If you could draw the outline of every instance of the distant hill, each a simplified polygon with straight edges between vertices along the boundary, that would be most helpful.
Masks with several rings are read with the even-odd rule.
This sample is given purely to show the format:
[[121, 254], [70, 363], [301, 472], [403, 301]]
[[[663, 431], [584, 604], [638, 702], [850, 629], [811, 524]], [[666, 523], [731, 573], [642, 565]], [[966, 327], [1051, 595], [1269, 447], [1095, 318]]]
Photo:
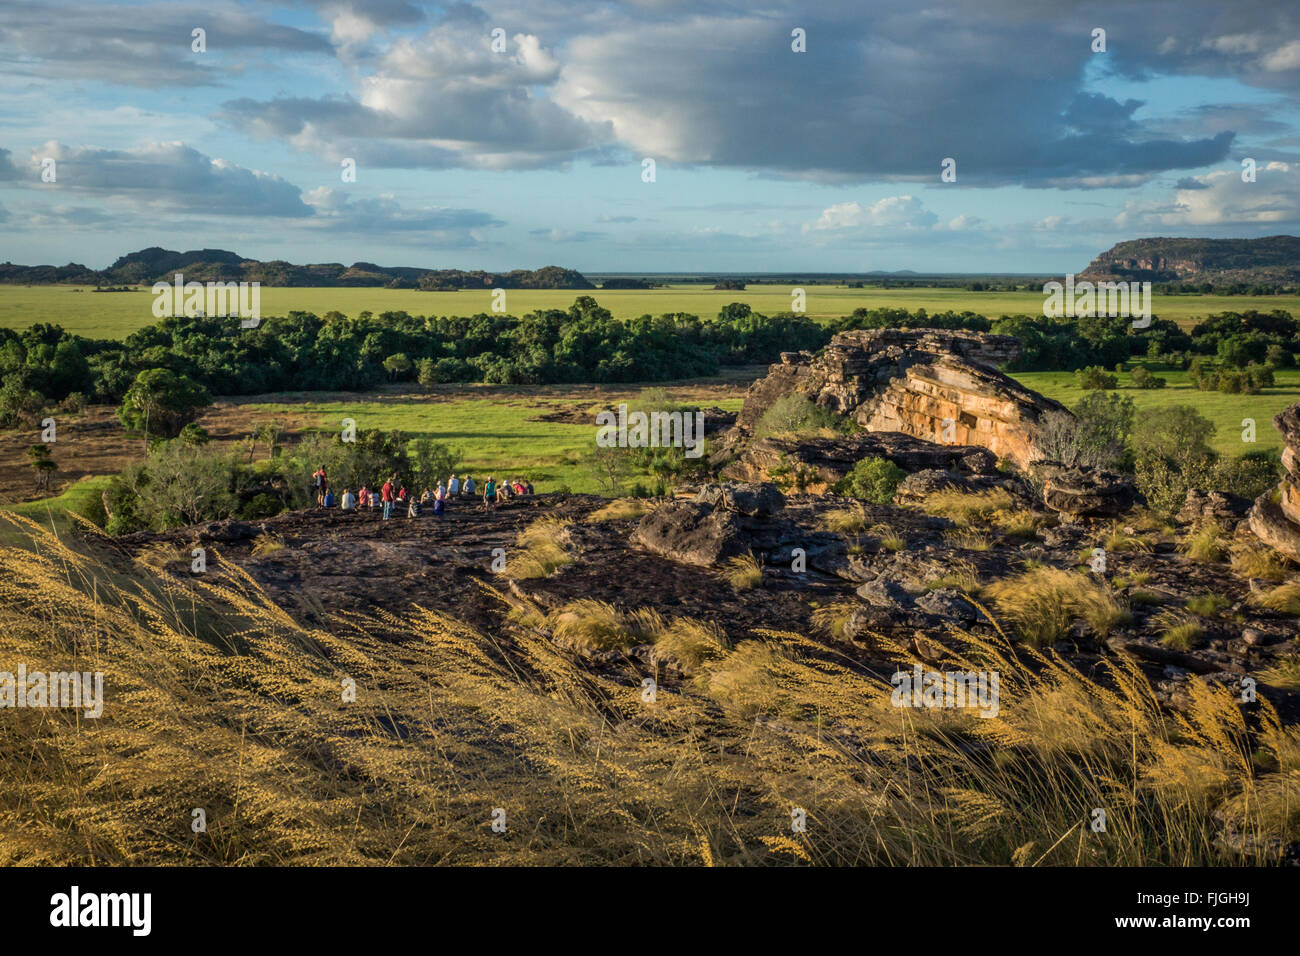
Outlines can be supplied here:
[[386, 267], [366, 262], [297, 265], [283, 260], [263, 261], [248, 259], [226, 250], [208, 249], [180, 252], [152, 247], [122, 256], [105, 270], [92, 270], [81, 264], [28, 266], [0, 263], [0, 284], [150, 285], [160, 280], [171, 282], [176, 272], [181, 272], [187, 281], [256, 281], [265, 286], [349, 286], [402, 288], [442, 291], [469, 288], [551, 289], [595, 289], [594, 285], [576, 270], [550, 266], [535, 270], [514, 270], [504, 273], [409, 267]]
[[1274, 236], [1255, 239], [1161, 238], [1138, 239], [1121, 242], [1095, 259], [1080, 276], [1089, 279], [1226, 284], [1240, 282], [1279, 282], [1292, 283], [1300, 281], [1300, 236]]

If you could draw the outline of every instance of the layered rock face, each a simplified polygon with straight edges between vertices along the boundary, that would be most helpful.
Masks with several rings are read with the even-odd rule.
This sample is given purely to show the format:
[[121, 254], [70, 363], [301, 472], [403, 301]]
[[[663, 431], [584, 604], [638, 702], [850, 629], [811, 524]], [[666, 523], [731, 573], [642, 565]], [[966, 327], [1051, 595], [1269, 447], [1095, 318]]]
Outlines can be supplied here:
[[965, 331], [888, 329], [850, 331], [837, 334], [816, 359], [806, 353], [785, 353], [765, 378], [751, 386], [731, 437], [733, 448], [750, 436], [769, 407], [785, 393], [800, 392], [822, 407], [848, 416], [871, 433], [894, 432], [942, 445], [981, 447], [1024, 468], [1037, 457], [1035, 442], [1036, 428], [1043, 415], [1063, 406], [1024, 387], [994, 368], [1017, 357], [1020, 348], [1014, 337]]
[[1259, 497], [1252, 508], [1248, 518], [1250, 530], [1266, 544], [1292, 559], [1300, 562], [1300, 402], [1284, 410], [1274, 418], [1274, 424], [1283, 437], [1284, 449], [1281, 457], [1285, 472], [1276, 493], [1277, 501], [1273, 500], [1275, 492], [1267, 492]]

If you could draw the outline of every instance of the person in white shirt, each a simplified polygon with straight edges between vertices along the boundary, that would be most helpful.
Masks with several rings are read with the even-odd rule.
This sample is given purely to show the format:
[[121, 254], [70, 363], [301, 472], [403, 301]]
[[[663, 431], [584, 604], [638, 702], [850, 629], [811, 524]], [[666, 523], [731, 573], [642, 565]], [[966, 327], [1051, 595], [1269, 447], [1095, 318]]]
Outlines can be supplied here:
[[447, 491], [449, 495], [454, 496], [459, 495], [460, 489], [460, 482], [458, 478], [455, 474], [452, 474], [448, 482]]
[[342, 497], [341, 508], [344, 511], [348, 511], [355, 510], [357, 505], [357, 499], [350, 489], [345, 489]]

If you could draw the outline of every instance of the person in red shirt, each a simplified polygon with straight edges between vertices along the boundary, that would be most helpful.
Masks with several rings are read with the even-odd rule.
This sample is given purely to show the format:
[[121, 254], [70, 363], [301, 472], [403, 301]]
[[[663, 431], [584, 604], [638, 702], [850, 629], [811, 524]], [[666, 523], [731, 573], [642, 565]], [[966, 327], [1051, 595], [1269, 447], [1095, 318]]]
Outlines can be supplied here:
[[381, 496], [383, 503], [383, 520], [388, 520], [391, 515], [395, 501], [395, 497], [392, 479], [390, 479], [383, 484], [381, 491]]

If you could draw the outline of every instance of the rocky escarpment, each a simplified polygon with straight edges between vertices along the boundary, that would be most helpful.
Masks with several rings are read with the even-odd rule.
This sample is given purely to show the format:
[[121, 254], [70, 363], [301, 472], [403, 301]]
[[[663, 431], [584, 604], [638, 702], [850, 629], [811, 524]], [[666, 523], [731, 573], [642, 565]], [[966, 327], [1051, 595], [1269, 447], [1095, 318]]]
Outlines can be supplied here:
[[1283, 437], [1284, 446], [1282, 457], [1284, 475], [1277, 488], [1260, 496], [1255, 503], [1248, 517], [1250, 530], [1266, 544], [1293, 560], [1300, 561], [1300, 402], [1284, 410], [1274, 418], [1274, 424]]
[[1292, 236], [1274, 236], [1255, 239], [1152, 238], [1122, 241], [1097, 257], [1079, 277], [1091, 280], [1219, 282], [1258, 281], [1300, 281], [1300, 238]]
[[765, 378], [751, 386], [736, 424], [724, 445], [741, 458], [726, 473], [754, 478], [768, 450], [748, 447], [764, 414], [780, 397], [791, 392], [805, 395], [821, 407], [847, 416], [869, 433], [896, 433], [939, 445], [982, 448], [1023, 468], [1038, 457], [1035, 433], [1044, 415], [1063, 406], [1022, 386], [995, 368], [1017, 357], [1020, 345], [1013, 337], [964, 331], [887, 329], [850, 331], [837, 334], [819, 356], [786, 352]]

